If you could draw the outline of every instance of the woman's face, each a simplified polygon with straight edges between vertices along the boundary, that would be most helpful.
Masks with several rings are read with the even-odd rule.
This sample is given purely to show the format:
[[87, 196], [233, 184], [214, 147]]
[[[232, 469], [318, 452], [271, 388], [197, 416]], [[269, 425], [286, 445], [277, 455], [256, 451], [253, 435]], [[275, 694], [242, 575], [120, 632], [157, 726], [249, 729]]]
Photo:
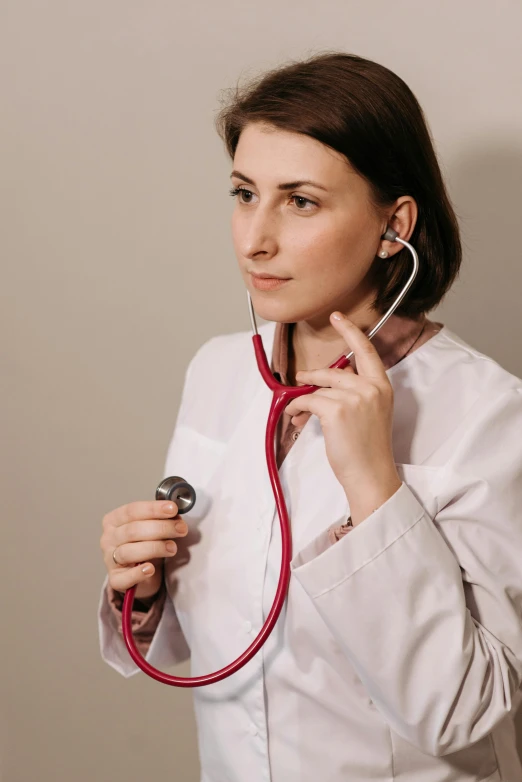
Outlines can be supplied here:
[[[258, 123], [250, 123], [242, 131], [234, 157], [231, 181], [234, 188], [240, 188], [232, 217], [233, 242], [241, 273], [252, 298], [255, 311], [265, 320], [285, 322], [307, 321], [318, 328], [329, 324], [330, 313], [338, 308], [346, 314], [369, 310], [375, 292], [369, 271], [381, 246], [380, 238], [386, 228], [386, 216], [377, 213], [370, 200], [369, 184], [354, 171], [344, 156], [308, 136], [278, 129]], [[290, 280], [277, 289], [260, 291], [254, 287], [251, 273], [272, 275]], [[280, 185], [310, 180], [317, 184], [301, 184], [282, 189]]]

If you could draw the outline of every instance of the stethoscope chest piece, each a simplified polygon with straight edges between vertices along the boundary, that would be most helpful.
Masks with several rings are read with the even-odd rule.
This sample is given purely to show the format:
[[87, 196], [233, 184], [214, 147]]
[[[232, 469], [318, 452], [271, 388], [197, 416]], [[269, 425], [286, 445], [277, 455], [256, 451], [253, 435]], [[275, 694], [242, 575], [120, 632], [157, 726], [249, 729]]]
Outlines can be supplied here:
[[195, 503], [196, 499], [196, 494], [194, 488], [182, 478], [178, 476], [173, 476], [163, 479], [156, 489], [155, 500], [167, 500], [177, 503], [179, 515], [185, 513], [191, 510]]

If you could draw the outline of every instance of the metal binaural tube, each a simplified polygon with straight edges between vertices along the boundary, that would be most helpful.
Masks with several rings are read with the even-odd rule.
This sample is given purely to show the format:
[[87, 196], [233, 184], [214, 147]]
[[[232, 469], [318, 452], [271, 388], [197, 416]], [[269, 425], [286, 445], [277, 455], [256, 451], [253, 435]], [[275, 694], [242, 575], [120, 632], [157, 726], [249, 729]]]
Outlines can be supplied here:
[[[403, 299], [414, 280], [418, 270], [419, 263], [417, 254], [413, 246], [406, 241], [400, 238], [398, 233], [389, 226], [381, 238], [390, 241], [395, 241], [401, 244], [408, 249], [412, 256], [413, 260], [413, 269], [410, 276], [402, 290], [386, 313], [366, 335], [371, 340], [377, 331], [382, 327], [393, 313]], [[252, 332], [254, 336], [258, 335], [257, 322], [250, 293], [247, 289], [247, 298]], [[339, 358], [338, 361], [348, 360], [354, 355], [353, 350], [349, 353]], [[343, 369], [346, 365], [346, 361], [342, 365]]]

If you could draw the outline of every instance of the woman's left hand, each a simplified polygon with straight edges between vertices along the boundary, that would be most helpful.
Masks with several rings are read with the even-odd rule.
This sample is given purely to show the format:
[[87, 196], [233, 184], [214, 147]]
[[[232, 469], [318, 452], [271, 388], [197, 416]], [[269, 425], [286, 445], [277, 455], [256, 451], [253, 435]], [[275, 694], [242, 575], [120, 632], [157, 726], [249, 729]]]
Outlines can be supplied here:
[[[319, 419], [323, 432], [327, 457], [334, 473], [345, 490], [350, 503], [361, 507], [383, 502], [397, 490], [402, 483], [395, 466], [392, 447], [393, 390], [380, 357], [374, 345], [358, 327], [340, 313], [331, 314], [331, 323], [344, 338], [350, 350], [354, 351], [358, 375], [350, 364], [345, 369], [333, 368], [303, 371], [296, 373], [296, 382], [319, 386], [318, 390], [291, 401], [284, 412], [293, 416], [306, 411], [316, 415]], [[338, 314], [342, 315], [339, 321], [333, 317]], [[364, 496], [369, 499], [365, 506]]]

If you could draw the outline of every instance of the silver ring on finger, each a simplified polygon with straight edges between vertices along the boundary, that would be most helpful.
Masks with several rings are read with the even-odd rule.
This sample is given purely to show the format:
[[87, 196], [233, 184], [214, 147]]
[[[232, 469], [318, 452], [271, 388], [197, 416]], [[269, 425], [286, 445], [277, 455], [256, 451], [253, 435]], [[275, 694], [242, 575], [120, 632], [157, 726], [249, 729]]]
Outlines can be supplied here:
[[121, 563], [118, 562], [115, 555], [118, 548], [117, 546], [113, 551], [112, 556], [114, 563], [118, 566], [122, 566]]

